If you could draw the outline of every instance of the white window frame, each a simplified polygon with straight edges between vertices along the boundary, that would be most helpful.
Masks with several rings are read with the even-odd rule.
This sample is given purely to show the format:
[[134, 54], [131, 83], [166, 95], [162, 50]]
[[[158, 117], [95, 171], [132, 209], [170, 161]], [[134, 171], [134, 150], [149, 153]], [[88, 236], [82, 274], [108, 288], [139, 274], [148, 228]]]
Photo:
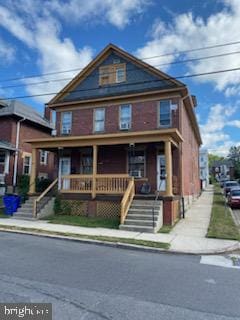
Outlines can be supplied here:
[[[132, 123], [132, 108], [131, 104], [127, 104], [123, 105], [120, 105], [119, 108], [119, 129], [122, 130], [127, 130], [131, 129]], [[129, 116], [127, 117], [123, 117], [122, 114], [122, 109], [128, 107], [129, 109]], [[126, 124], [126, 126], [123, 125]]]
[[131, 150], [128, 150], [127, 158], [127, 162], [128, 174], [136, 179], [146, 178], [146, 150], [141, 148], [136, 148], [134, 152], [136, 153], [138, 152], [142, 152], [143, 154], [143, 172], [141, 175], [141, 170], [138, 169], [130, 170], [131, 165], [132, 164], [133, 167], [136, 163], [136, 165], [141, 163], [140, 161], [138, 162], [133, 162], [131, 163], [130, 158], [137, 156], [131, 154]]
[[[65, 111], [61, 113], [61, 134], [66, 135], [70, 134], [72, 130], [72, 112], [70, 111]], [[69, 114], [70, 118], [69, 117], [69, 121], [64, 124], [64, 116], [66, 115]]]
[[[105, 108], [96, 108], [98, 109], [94, 109], [94, 130], [95, 134], [97, 132], [104, 132], [105, 130]], [[97, 115], [99, 111], [103, 111], [103, 118], [101, 119], [97, 119]], [[103, 123], [103, 128], [102, 128], [99, 130], [97, 130], [97, 124], [100, 124], [98, 123]]]
[[[159, 101], [158, 112], [159, 110], [158, 115], [158, 126], [161, 127], [171, 127], [172, 125], [172, 115], [171, 100], [167, 99], [163, 99], [165, 100], [161, 100]], [[167, 124], [161, 124], [161, 103], [165, 103], [168, 102], [169, 104], [169, 123]]]
[[126, 71], [125, 66], [116, 66], [116, 83], [120, 83], [125, 81], [126, 79]]
[[40, 150], [40, 164], [43, 165], [47, 165], [48, 159], [48, 151], [44, 150]]
[[[25, 155], [23, 159], [23, 174], [26, 175], [30, 175], [31, 171], [32, 156], [30, 155]], [[27, 158], [29, 158], [29, 164], [27, 164], [28, 168], [28, 173], [25, 173], [25, 169], [26, 165], [25, 160]]]

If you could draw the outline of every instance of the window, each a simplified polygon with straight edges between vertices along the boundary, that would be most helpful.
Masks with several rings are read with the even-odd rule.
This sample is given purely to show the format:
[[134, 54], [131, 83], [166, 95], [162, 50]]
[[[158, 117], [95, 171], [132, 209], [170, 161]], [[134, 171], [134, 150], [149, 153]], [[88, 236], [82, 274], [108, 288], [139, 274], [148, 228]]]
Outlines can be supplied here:
[[145, 151], [143, 150], [129, 150], [128, 161], [128, 169], [129, 175], [134, 177], [136, 178], [140, 178], [145, 176]]
[[131, 105], [121, 105], [120, 108], [120, 125], [119, 123], [120, 130], [127, 130], [131, 128]]
[[170, 126], [171, 124], [171, 101], [169, 100], [162, 100], [161, 102], [160, 100], [159, 111], [159, 125], [162, 126]]
[[93, 164], [93, 159], [91, 154], [82, 154], [81, 156], [81, 160], [80, 165], [81, 163], [80, 170], [81, 174], [92, 174]]
[[105, 109], [103, 108], [98, 108], [100, 109], [95, 109], [94, 114], [94, 132], [103, 132], [105, 128]]
[[119, 83], [126, 81], [126, 64], [124, 63], [117, 63], [119, 64], [114, 64], [102, 66], [99, 69], [99, 85], [102, 86], [110, 84]]
[[40, 150], [40, 164], [45, 165], [47, 165], [48, 153], [48, 152], [44, 150]]
[[124, 82], [125, 80], [125, 67], [123, 66], [118, 66], [116, 69], [116, 83]]
[[64, 134], [69, 134], [71, 133], [72, 121], [72, 112], [62, 112], [61, 127], [61, 133]]
[[23, 174], [29, 175], [31, 171], [31, 156], [25, 156], [23, 162]]
[[0, 165], [5, 165], [5, 152], [0, 152]]

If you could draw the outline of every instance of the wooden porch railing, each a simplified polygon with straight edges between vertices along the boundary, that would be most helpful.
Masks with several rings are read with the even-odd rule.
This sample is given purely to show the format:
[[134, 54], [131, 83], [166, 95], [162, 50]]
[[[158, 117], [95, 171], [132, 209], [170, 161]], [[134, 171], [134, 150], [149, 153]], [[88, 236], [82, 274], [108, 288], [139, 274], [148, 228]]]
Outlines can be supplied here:
[[34, 200], [33, 207], [33, 216], [36, 217], [37, 217], [37, 215], [45, 205], [49, 201], [52, 196], [52, 193], [54, 188], [57, 184], [58, 180], [58, 178], [57, 178], [46, 188], [38, 198]]
[[127, 189], [130, 178], [128, 174], [98, 174], [94, 176], [92, 175], [85, 175], [76, 174], [72, 175], [61, 176], [60, 192], [65, 193], [91, 193], [92, 195], [99, 194], [124, 194], [125, 190]]
[[134, 178], [132, 177], [128, 184], [128, 186], [125, 192], [121, 202], [121, 210], [120, 223], [123, 224], [127, 215], [129, 209], [135, 194], [135, 191]]

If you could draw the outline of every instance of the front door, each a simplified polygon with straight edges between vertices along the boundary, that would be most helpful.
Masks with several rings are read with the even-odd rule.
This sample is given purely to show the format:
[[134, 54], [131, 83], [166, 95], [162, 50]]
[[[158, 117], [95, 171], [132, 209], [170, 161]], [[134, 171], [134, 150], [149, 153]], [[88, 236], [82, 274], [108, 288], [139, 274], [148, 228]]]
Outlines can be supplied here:
[[64, 179], [62, 182], [62, 186], [61, 184], [62, 176], [69, 175], [70, 175], [71, 171], [71, 158], [69, 157], [63, 157], [59, 159], [59, 189], [66, 189], [64, 190], [70, 189], [70, 180], [68, 179]]
[[166, 191], [166, 170], [165, 155], [157, 155], [157, 190], [162, 191]]

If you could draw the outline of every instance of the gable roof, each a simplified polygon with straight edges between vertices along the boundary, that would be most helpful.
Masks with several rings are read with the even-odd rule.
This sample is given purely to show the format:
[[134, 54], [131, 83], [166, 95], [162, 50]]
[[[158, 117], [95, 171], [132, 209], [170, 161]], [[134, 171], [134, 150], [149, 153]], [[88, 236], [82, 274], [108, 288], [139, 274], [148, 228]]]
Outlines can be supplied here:
[[114, 45], [110, 43], [110, 44], [103, 49], [86, 67], [67, 84], [58, 94], [47, 103], [47, 105], [52, 105], [56, 103], [75, 88], [102, 62], [111, 52], [115, 52], [122, 57], [142, 68], [149, 73], [161, 78], [162, 80], [166, 80], [171, 83], [177, 87], [186, 87], [185, 84], [173, 78], [161, 71], [155, 68], [125, 51]]
[[47, 128], [52, 129], [52, 126], [48, 120], [42, 117], [40, 113], [39, 113], [33, 108], [17, 100], [8, 100], [0, 99], [0, 117], [3, 116], [9, 116], [14, 115], [21, 118], [24, 118], [32, 122]]

